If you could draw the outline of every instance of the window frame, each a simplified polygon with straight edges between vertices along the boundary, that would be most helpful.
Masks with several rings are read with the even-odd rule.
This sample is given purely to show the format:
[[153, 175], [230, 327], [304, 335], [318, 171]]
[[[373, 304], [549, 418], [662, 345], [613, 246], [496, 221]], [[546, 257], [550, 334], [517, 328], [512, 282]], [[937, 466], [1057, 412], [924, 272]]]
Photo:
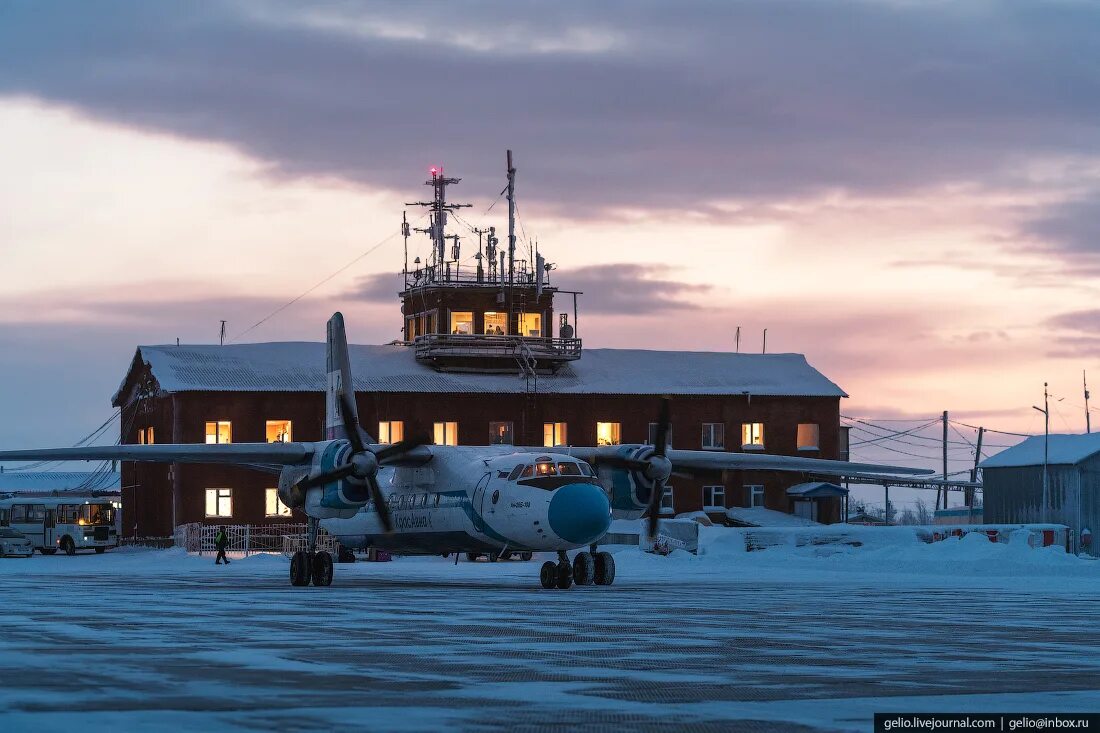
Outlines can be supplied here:
[[[820, 451], [820, 424], [816, 423], [798, 423], [796, 429], [796, 448], [800, 451]], [[802, 431], [804, 427], [812, 429], [814, 440], [812, 445], [807, 444], [805, 445], [802, 444]]]
[[[706, 485], [702, 487], [702, 501], [703, 511], [714, 510], [726, 511], [726, 488], [724, 484], [711, 485]], [[716, 503], [715, 500], [719, 494], [721, 497], [721, 503]], [[707, 501], [708, 495], [709, 490], [711, 502]]]
[[[701, 430], [701, 449], [706, 450], [725, 451], [725, 423], [721, 422], [714, 422], [712, 423], [702, 423]], [[717, 444], [715, 441], [715, 433], [719, 434]], [[710, 443], [708, 446], [708, 438]]]
[[[747, 492], [748, 500], [748, 504], [747, 508], [766, 508], [765, 503], [765, 489], [764, 485], [756, 484], [748, 484], [743, 486]], [[758, 496], [760, 500], [759, 504], [755, 503]]]
[[378, 424], [378, 434], [377, 438], [380, 444], [391, 444], [399, 442], [404, 439], [404, 420], [380, 420]]
[[[232, 444], [233, 440], [232, 435], [232, 420], [206, 420], [204, 423], [204, 432], [205, 444]], [[220, 439], [222, 425], [226, 425], [226, 430], [228, 437], [223, 443]], [[215, 439], [212, 443], [209, 439], [211, 434], [209, 429], [212, 424], [214, 427], [214, 435]]]
[[[515, 430], [513, 421], [489, 421], [489, 445], [515, 445]], [[507, 437], [507, 441], [497, 441], [497, 429], [501, 426], [506, 426]]]
[[[292, 509], [283, 503], [278, 493], [278, 488], [265, 488], [265, 518], [273, 519], [284, 518], [290, 518], [292, 515]], [[270, 513], [270, 500], [273, 495], [275, 502], [275, 513]]]
[[664, 487], [660, 503], [659, 513], [662, 515], [675, 515], [675, 502], [674, 487], [666, 484]]
[[[233, 518], [233, 488], [219, 487], [217, 488], [206, 488], [204, 510], [206, 518], [217, 519]], [[215, 512], [212, 514], [208, 513], [210, 508], [211, 492], [215, 492], [213, 497], [215, 502], [214, 506]], [[228, 513], [222, 513], [222, 501], [228, 501]], [[224, 497], [221, 492], [226, 492]]]
[[[766, 449], [766, 439], [765, 424], [762, 422], [742, 422], [742, 450], [757, 450], [762, 451]], [[750, 439], [746, 442], [746, 436]], [[755, 442], [759, 438], [759, 443]]]
[[[544, 447], [554, 447], [560, 445], [568, 445], [568, 423], [563, 421], [556, 422], [543, 422]], [[551, 438], [547, 439], [547, 431], [549, 430]]]
[[[647, 445], [655, 445], [656, 439], [656, 433], [659, 423], [651, 422], [648, 424], [647, 435]], [[673, 426], [670, 422], [667, 440], [667, 447], [672, 449], [673, 441]]]
[[[605, 421], [596, 421], [596, 443], [597, 447], [604, 446], [613, 446], [622, 444], [622, 426], [621, 422]], [[614, 434], [612, 442], [606, 443], [600, 443], [600, 425], [611, 426]]]
[[[459, 423], [455, 421], [446, 420], [433, 422], [433, 444], [445, 446], [458, 446], [458, 431]], [[442, 443], [437, 439], [438, 435], [442, 435]]]
[[[281, 442], [293, 442], [293, 421], [289, 419], [279, 419], [275, 420], [265, 420], [265, 439], [268, 443]], [[270, 440], [270, 434], [273, 426], [280, 426], [286, 424], [285, 440]]]
[[[448, 333], [452, 335], [473, 335], [475, 331], [475, 323], [476, 315], [474, 311], [459, 311], [451, 310], [449, 313], [449, 329]], [[468, 332], [459, 331], [458, 326], [462, 323], [468, 324]], [[461, 317], [461, 321], [457, 320]]]

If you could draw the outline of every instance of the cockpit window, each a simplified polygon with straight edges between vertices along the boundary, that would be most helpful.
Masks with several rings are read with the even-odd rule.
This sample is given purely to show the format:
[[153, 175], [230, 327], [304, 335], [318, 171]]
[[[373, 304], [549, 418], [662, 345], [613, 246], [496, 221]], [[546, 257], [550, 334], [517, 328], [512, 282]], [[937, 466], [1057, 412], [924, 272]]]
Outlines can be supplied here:
[[538, 476], [550, 476], [557, 475], [557, 470], [554, 464], [550, 462], [537, 462], [536, 467]]
[[577, 476], [582, 475], [581, 471], [578, 465], [574, 463], [568, 463], [562, 462], [557, 464], [558, 471], [559, 475], [566, 476]]
[[517, 479], [520, 475], [524, 468], [524, 465], [521, 464], [514, 467], [511, 472], [506, 475], [509, 481], [513, 481]]
[[526, 478], [530, 477], [534, 475], [534, 468], [531, 464], [524, 467], [520, 478]]
[[583, 475], [593, 477], [596, 475], [591, 467], [586, 463], [580, 463], [579, 466], [581, 471]]

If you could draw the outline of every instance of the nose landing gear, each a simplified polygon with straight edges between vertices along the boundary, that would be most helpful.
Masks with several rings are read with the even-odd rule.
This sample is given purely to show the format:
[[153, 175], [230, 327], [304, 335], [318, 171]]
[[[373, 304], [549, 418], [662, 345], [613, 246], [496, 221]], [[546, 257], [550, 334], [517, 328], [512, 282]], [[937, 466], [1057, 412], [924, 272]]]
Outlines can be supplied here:
[[615, 565], [614, 558], [609, 552], [599, 551], [594, 544], [589, 552], [579, 552], [571, 564], [565, 551], [559, 551], [559, 561], [556, 563], [548, 561], [543, 564], [540, 571], [540, 583], [544, 589], [568, 589], [574, 584], [581, 586], [593, 584], [598, 585], [611, 585], [615, 578]]

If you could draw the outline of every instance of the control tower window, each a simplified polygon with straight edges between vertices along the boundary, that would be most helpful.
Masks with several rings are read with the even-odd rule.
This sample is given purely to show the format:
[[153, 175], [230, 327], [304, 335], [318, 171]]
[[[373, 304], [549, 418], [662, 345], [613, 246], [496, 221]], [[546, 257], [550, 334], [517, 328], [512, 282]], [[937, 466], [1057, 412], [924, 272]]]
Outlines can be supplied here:
[[450, 317], [450, 333], [454, 335], [473, 335], [474, 329], [473, 312], [463, 311], [452, 311]]
[[266, 438], [267, 442], [290, 442], [292, 438], [291, 420], [268, 420], [266, 423]]
[[597, 446], [619, 445], [621, 442], [621, 424], [616, 422], [597, 422]]
[[548, 422], [544, 424], [544, 447], [551, 447], [568, 444], [567, 433], [567, 424], [564, 422]]
[[499, 312], [484, 312], [485, 335], [503, 335], [507, 334], [507, 314]]
[[542, 335], [541, 323], [542, 319], [541, 314], [536, 314], [522, 313], [519, 315], [520, 335], [528, 337], [538, 337]]
[[489, 427], [489, 434], [490, 444], [497, 445], [514, 445], [513, 422], [490, 422]]

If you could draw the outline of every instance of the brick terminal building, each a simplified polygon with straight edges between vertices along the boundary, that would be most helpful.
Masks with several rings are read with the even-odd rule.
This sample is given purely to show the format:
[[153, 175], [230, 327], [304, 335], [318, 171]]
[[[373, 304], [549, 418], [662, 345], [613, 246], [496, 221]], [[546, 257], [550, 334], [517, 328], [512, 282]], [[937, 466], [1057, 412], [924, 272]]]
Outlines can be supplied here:
[[[440, 444], [590, 445], [652, 442], [661, 398], [672, 397], [672, 447], [768, 453], [826, 459], [847, 459], [847, 436], [839, 424], [841, 389], [796, 354], [748, 354], [583, 348], [576, 331], [576, 292], [571, 315], [555, 312], [555, 296], [563, 293], [549, 284], [550, 269], [538, 255], [529, 263], [497, 251], [494, 230], [480, 243], [473, 268], [461, 269], [457, 237], [445, 234], [446, 215], [456, 206], [445, 201], [445, 186], [458, 181], [433, 172], [430, 234], [433, 244], [431, 261], [406, 272], [402, 303], [404, 340], [387, 345], [350, 347], [359, 413], [364, 428], [383, 443], [423, 434]], [[324, 438], [325, 344], [296, 342], [218, 346], [141, 346], [112, 402], [122, 409], [123, 443], [257, 442], [279, 440], [313, 441]], [[190, 522], [259, 523], [303, 521], [277, 502], [275, 475], [241, 468], [187, 464], [160, 465], [123, 463], [124, 535], [165, 536], [177, 525]], [[725, 471], [671, 479], [662, 508], [666, 514], [704, 510], [721, 520], [727, 507], [764, 507], [832, 522], [841, 520], [841, 501], [835, 497], [800, 501], [785, 491], [806, 478], [793, 473]], [[445, 243], [454, 242], [449, 260]]]

